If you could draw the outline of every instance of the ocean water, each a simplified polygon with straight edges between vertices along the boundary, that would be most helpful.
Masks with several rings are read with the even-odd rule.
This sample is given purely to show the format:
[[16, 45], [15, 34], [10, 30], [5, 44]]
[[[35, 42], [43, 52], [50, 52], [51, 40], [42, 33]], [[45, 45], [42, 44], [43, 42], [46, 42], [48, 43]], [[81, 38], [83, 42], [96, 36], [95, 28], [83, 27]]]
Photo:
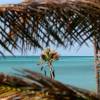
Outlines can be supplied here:
[[[96, 91], [96, 84], [95, 73], [94, 62], [94, 58], [92, 57], [68, 57], [62, 56], [64, 57], [60, 57], [60, 59], [54, 63], [54, 67], [56, 75], [55, 79], [60, 81], [66, 84], [74, 85], [75, 86], [86, 89], [94, 91]], [[41, 72], [40, 69], [40, 68], [37, 64], [39, 61], [39, 57], [35, 56], [28, 56], [22, 57], [24, 56], [14, 57], [11, 56], [9, 57], [4, 58], [0, 57], [0, 72], [7, 73], [7, 74], [11, 74], [15, 73], [14, 68], [19, 69], [24, 69], [22, 68], [28, 69], [39, 72]]]

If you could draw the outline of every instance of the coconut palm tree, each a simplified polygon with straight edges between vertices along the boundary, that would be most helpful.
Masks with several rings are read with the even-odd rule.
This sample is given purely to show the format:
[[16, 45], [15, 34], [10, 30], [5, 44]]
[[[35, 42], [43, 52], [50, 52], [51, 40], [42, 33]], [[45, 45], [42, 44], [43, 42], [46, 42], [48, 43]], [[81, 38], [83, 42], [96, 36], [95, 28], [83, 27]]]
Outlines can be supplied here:
[[[42, 71], [45, 66], [46, 63], [47, 65], [48, 66], [50, 71], [50, 75], [51, 79], [54, 79], [55, 75], [55, 73], [53, 67], [53, 62], [59, 59], [59, 56], [57, 52], [49, 48], [47, 48], [43, 50], [40, 58], [41, 61], [40, 62], [41, 67], [42, 65], [41, 69]], [[46, 70], [45, 73], [46, 75]]]
[[[27, 50], [39, 48], [42, 49], [45, 47], [52, 45], [67, 47], [70, 46], [75, 46], [73, 45], [77, 44], [80, 46], [85, 43], [87, 45], [88, 45], [87, 41], [95, 42], [96, 44], [96, 48], [100, 48], [100, 1], [98, 0], [45, 0], [37, 1], [39, 0], [34, 0], [29, 2], [12, 5], [0, 5], [0, 46], [13, 55], [14, 55], [14, 49], [19, 50], [23, 52], [27, 51]], [[1, 100], [14, 100], [11, 98], [15, 98], [21, 100], [29, 100], [30, 98], [33, 100], [43, 99], [54, 100], [76, 100], [80, 98], [81, 99], [86, 100], [90, 99], [91, 100], [96, 100], [97, 98], [89, 92], [84, 92], [79, 89], [74, 88], [69, 86], [66, 86], [60, 83], [53, 80], [47, 78], [41, 75], [34, 72], [28, 71], [24, 71], [25, 74], [22, 75], [21, 79], [18, 77], [6, 76], [8, 75], [2, 74], [0, 76], [0, 94]], [[4, 51], [3, 53], [1, 48], [0, 50], [0, 54], [4, 56]], [[35, 85], [34, 83], [35, 80]]]

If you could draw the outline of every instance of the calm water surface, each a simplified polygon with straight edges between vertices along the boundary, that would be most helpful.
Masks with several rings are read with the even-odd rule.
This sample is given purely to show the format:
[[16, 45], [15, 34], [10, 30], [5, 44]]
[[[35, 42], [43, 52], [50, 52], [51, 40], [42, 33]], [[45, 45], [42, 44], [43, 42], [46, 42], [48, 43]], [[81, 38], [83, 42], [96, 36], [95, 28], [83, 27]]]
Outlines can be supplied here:
[[[56, 61], [54, 64], [54, 66], [56, 74], [56, 80], [58, 80], [64, 83], [69, 84], [83, 88], [88, 89], [94, 91], [96, 90], [96, 85], [94, 65], [94, 58], [92, 57], [60, 57], [59, 61]], [[40, 67], [36, 65], [39, 61], [39, 57], [34, 56], [30, 56], [26, 57], [21, 56], [19, 57], [8, 57], [4, 58], [0, 57], [0, 72], [4, 72], [9, 74], [13, 74], [14, 72], [13, 68], [23, 69], [21, 68], [26, 68], [31, 70], [40, 72]]]

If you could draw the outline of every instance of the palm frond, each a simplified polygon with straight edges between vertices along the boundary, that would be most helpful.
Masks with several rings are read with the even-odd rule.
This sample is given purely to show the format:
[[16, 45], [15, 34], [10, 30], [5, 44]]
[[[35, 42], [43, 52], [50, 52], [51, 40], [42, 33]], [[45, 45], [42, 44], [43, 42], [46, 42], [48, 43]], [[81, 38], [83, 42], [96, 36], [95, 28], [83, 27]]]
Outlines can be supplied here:
[[11, 100], [15, 99], [22, 100], [32, 100], [30, 99], [35, 100], [89, 100], [87, 99], [94, 100], [99, 100], [99, 97], [94, 93], [90, 92], [86, 90], [79, 89], [75, 87], [69, 86], [71, 85], [66, 85], [54, 80], [51, 80], [51, 79], [40, 74], [26, 69], [23, 71], [19, 72], [18, 76], [14, 77], [16, 76], [9, 76], [4, 74], [0, 74], [0, 100], [4, 99], [5, 100]]
[[80, 47], [83, 43], [87, 44], [87, 40], [89, 40], [93, 42], [93, 38], [95, 37], [98, 45], [100, 43], [100, 1], [88, 0], [55, 0], [51, 1], [47, 0], [41, 0], [40, 2], [36, 1], [34, 1], [12, 5], [1, 6], [0, 9], [0, 41], [0, 45], [9, 52], [12, 53], [12, 48], [17, 50], [19, 49], [22, 51], [26, 51], [27, 49], [38, 48], [42, 49], [43, 48], [52, 44], [57, 46], [61, 45], [66, 47], [70, 45], [72, 45], [72, 46], [76, 43], [78, 43]]

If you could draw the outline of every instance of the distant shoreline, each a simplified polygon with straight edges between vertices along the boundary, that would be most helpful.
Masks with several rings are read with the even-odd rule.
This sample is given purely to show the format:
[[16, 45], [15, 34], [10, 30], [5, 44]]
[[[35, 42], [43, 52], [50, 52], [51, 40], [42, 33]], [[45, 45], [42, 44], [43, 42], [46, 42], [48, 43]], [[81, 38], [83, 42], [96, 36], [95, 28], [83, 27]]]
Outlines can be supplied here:
[[[28, 56], [22, 56], [24, 55], [20, 56], [19, 55], [15, 56], [17, 55], [13, 56], [6, 56], [5, 54], [5, 57], [39, 57], [39, 55], [28, 55], [30, 56], [26, 55]], [[63, 57], [95, 57], [93, 56], [60, 56]], [[1, 55], [0, 57], [2, 57]]]

